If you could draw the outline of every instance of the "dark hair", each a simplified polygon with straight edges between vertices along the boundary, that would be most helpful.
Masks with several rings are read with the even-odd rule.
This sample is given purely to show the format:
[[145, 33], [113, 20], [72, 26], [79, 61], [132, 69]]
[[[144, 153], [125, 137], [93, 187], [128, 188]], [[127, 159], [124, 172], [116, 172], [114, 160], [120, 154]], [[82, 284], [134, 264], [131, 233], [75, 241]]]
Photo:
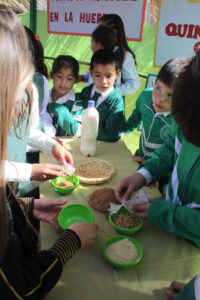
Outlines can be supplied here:
[[95, 64], [104, 64], [102, 65], [114, 64], [115, 66], [116, 72], [120, 67], [120, 66], [118, 58], [115, 52], [114, 52], [110, 50], [105, 49], [101, 49], [101, 50], [96, 51], [93, 55], [91, 59], [90, 67], [92, 71], [93, 69]]
[[52, 69], [50, 74], [51, 78], [57, 73], [59, 72], [61, 68], [69, 68], [71, 69], [74, 76], [76, 78], [78, 77], [79, 69], [79, 64], [77, 60], [73, 57], [68, 55], [61, 55], [56, 58], [55, 59], [53, 63]]
[[47, 78], [49, 78], [48, 71], [46, 64], [44, 62], [44, 50], [42, 45], [40, 41], [38, 41], [33, 33], [28, 27], [24, 26], [27, 35], [28, 41], [29, 50], [30, 50], [32, 54], [33, 63], [36, 71], [41, 73]]
[[189, 63], [180, 74], [175, 84], [174, 89], [172, 96], [172, 113], [176, 122], [181, 130], [183, 135], [187, 141], [199, 147], [200, 147], [200, 51], [198, 51], [196, 55], [193, 57]]
[[116, 14], [107, 14], [109, 15], [104, 15], [100, 20], [100, 24], [107, 26], [113, 29], [114, 30], [116, 30], [117, 36], [117, 43], [118, 45], [121, 49], [122, 61], [124, 60], [125, 52], [126, 51], [130, 52], [132, 55], [135, 61], [135, 65], [136, 63], [136, 58], [135, 54], [130, 48], [128, 45], [126, 38], [126, 36], [123, 22], [120, 16]]
[[157, 76], [156, 81], [159, 79], [167, 85], [168, 87], [173, 88], [173, 84], [174, 85], [176, 80], [184, 66], [188, 63], [188, 59], [187, 59], [183, 57], [181, 58], [177, 58], [171, 59], [164, 64], [161, 68]]
[[91, 36], [94, 41], [101, 44], [104, 48], [105, 49], [113, 50], [115, 47], [117, 43], [117, 36], [114, 30], [113, 29], [103, 25], [99, 25], [93, 32]]

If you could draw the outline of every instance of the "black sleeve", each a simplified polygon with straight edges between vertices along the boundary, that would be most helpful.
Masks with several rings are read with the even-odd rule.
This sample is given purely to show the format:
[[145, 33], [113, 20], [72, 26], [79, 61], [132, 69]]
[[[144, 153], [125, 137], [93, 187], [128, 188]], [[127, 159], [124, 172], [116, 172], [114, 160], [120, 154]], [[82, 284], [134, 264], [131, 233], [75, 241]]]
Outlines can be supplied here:
[[31, 258], [25, 259], [26, 255], [21, 247], [20, 240], [16, 234], [12, 233], [9, 239], [4, 257], [0, 267], [0, 290], [2, 299], [42, 299], [47, 292], [56, 284], [59, 279], [62, 272], [63, 264], [74, 255], [76, 251], [80, 249], [81, 245], [79, 237], [71, 230], [67, 230], [61, 234], [61, 235], [52, 247], [51, 249], [40, 252]]

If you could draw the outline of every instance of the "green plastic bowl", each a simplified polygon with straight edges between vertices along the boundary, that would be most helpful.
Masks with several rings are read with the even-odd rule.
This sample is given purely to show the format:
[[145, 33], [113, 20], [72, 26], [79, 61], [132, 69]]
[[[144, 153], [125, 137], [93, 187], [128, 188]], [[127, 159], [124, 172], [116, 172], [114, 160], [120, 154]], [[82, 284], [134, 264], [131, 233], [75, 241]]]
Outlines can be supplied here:
[[[104, 242], [103, 249], [103, 254], [107, 261], [113, 266], [119, 269], [127, 269], [134, 266], [140, 262], [142, 258], [143, 255], [141, 246], [140, 245], [136, 240], [131, 237], [122, 235], [117, 235], [111, 237]], [[112, 244], [121, 240], [125, 239], [125, 238], [129, 239], [137, 248], [138, 252], [138, 256], [136, 259], [129, 263], [119, 263], [111, 259], [107, 254], [107, 250], [108, 246]]]
[[78, 222], [89, 223], [93, 223], [94, 219], [94, 217], [93, 213], [89, 207], [79, 204], [73, 204], [71, 205], [66, 206], [59, 212], [58, 217], [58, 223], [62, 229], [66, 229], [71, 225], [74, 223]]
[[117, 226], [113, 221], [114, 216], [120, 214], [133, 215], [132, 213], [125, 208], [123, 207], [121, 207], [119, 211], [117, 213], [109, 215], [109, 221], [110, 223], [117, 231], [118, 232], [123, 235], [131, 235], [133, 234], [142, 228], [143, 224], [143, 220], [141, 218], [137, 217], [140, 223], [137, 227], [131, 228], [129, 229]]
[[[59, 192], [58, 193], [66, 195], [69, 194], [77, 188], [79, 184], [79, 182], [78, 178], [74, 175], [73, 175], [69, 177], [61, 176], [57, 177], [51, 180], [51, 183], [55, 191]], [[64, 180], [67, 180], [72, 182], [73, 184], [74, 182], [74, 186], [69, 188], [62, 188], [56, 185], [59, 183]]]

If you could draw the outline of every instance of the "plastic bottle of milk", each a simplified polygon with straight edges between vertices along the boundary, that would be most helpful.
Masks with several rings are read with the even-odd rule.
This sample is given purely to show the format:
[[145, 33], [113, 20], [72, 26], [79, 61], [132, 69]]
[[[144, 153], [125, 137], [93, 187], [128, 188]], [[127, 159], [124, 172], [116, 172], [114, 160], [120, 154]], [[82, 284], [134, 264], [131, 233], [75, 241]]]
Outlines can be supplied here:
[[94, 155], [96, 151], [96, 139], [98, 134], [99, 116], [98, 112], [95, 107], [95, 101], [89, 99], [88, 104], [88, 108], [84, 111], [82, 119], [81, 134], [81, 139], [80, 152], [85, 156], [94, 156]]

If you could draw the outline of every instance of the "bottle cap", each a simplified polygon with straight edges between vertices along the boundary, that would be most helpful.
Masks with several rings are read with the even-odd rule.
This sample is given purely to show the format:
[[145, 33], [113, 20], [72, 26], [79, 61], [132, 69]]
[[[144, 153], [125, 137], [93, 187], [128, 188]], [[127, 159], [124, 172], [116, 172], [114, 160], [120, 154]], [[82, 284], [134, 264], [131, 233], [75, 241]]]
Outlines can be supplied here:
[[88, 103], [88, 107], [95, 107], [95, 101], [93, 100], [89, 100]]

